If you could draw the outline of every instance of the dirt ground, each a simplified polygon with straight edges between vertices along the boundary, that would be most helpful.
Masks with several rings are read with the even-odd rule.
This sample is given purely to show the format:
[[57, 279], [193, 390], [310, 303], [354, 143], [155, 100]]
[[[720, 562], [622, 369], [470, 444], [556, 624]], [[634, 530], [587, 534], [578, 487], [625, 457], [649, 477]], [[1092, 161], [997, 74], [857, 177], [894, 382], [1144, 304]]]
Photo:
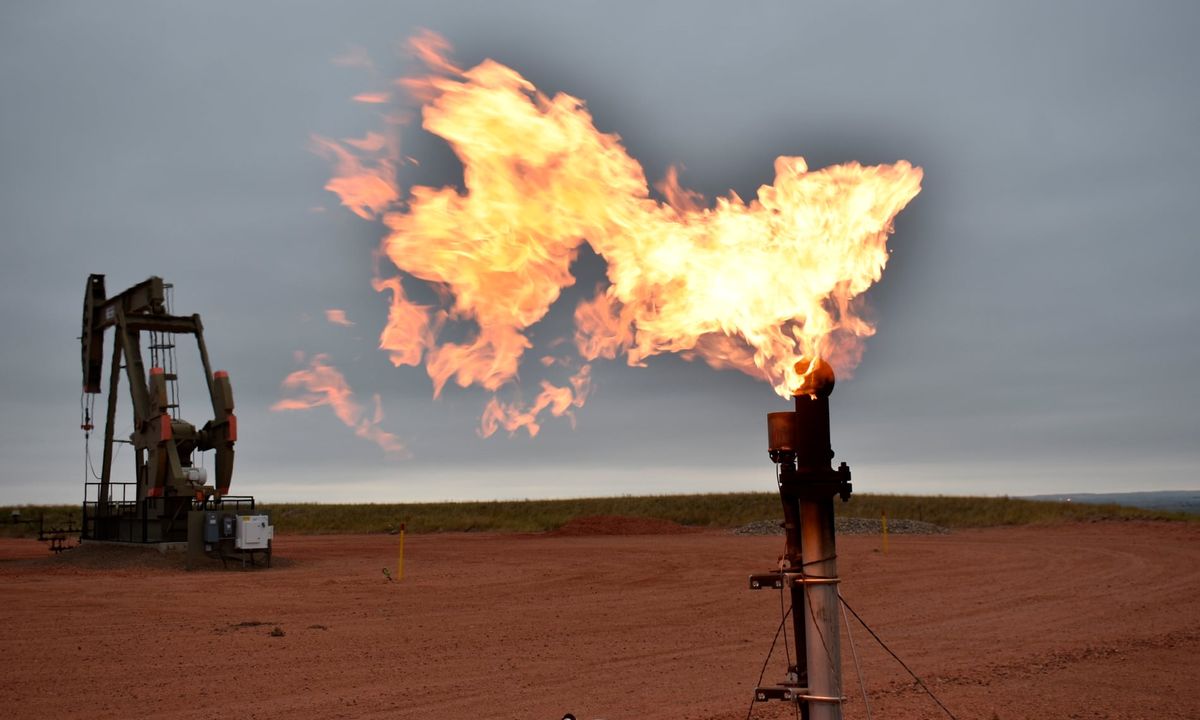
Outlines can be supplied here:
[[[281, 567], [262, 571], [183, 571], [154, 554], [135, 558], [87, 547], [53, 560], [36, 540], [0, 539], [1, 715], [8, 718], [506, 718], [558, 720], [569, 710], [582, 720], [745, 718], [751, 693], [780, 617], [778, 592], [746, 590], [748, 573], [770, 570], [781, 550], [782, 539], [706, 532], [610, 535], [581, 532], [553, 535], [444, 534], [407, 537], [405, 578], [391, 583], [381, 571], [396, 562], [397, 536], [281, 536], [276, 545]], [[885, 555], [876, 536], [849, 536], [838, 539], [844, 596], [959, 718], [1198, 718], [1200, 710], [1200, 526], [1172, 523], [1100, 523], [892, 537]], [[892, 719], [945, 717], [859, 626], [853, 629], [874, 717]], [[844, 628], [846, 718], [867, 717]], [[783, 705], [755, 705], [753, 717], [792, 717]], [[778, 651], [764, 681], [781, 680], [784, 660]]]

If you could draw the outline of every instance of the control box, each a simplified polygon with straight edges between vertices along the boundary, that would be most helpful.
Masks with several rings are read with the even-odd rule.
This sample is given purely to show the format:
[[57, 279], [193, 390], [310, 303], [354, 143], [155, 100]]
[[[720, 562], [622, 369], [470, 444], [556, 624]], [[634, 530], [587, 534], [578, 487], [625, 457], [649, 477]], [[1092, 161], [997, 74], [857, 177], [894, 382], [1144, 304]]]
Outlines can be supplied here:
[[233, 539], [236, 534], [236, 517], [233, 513], [214, 511], [205, 511], [204, 516], [204, 543], [213, 544], [225, 539]]
[[240, 550], [265, 550], [269, 548], [270, 542], [273, 537], [273, 527], [269, 522], [268, 515], [242, 515], [237, 517], [235, 547]]

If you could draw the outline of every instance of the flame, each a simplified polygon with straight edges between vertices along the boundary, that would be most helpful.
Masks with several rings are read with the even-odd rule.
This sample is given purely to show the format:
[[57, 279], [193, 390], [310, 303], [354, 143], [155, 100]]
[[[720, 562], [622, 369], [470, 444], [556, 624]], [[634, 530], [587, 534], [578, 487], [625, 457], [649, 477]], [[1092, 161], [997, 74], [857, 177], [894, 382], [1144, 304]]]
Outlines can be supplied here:
[[609, 231], [589, 235], [589, 242], [607, 262], [610, 286], [576, 310], [577, 344], [585, 358], [625, 356], [631, 365], [642, 365], [646, 358], [666, 352], [694, 353], [716, 368], [734, 368], [770, 383], [781, 396], [789, 398], [812, 369], [806, 365], [799, 372], [794, 366], [798, 357], [824, 358], [846, 375], [858, 361], [862, 338], [874, 334], [873, 326], [857, 313], [854, 300], [880, 278], [888, 258], [886, 242], [894, 216], [918, 193], [921, 171], [906, 162], [868, 168], [853, 162], [810, 172], [802, 157], [778, 157], [774, 184], [760, 188], [755, 199], [747, 203], [731, 193], [712, 208], [695, 208], [695, 195], [674, 186], [674, 175], [668, 175], [664, 194], [676, 204], [661, 205], [647, 199], [622, 206]]
[[371, 219], [397, 201], [400, 196], [394, 183], [395, 173], [395, 162], [390, 158], [388, 145], [381, 134], [373, 133], [362, 139], [349, 139], [339, 142], [319, 137], [312, 138], [315, 151], [333, 160], [335, 164], [335, 176], [326, 184], [325, 189], [339, 196], [343, 205], [363, 219]]
[[430, 308], [408, 301], [399, 277], [385, 279], [376, 278], [373, 282], [373, 287], [378, 293], [389, 289], [392, 293], [392, 300], [386, 325], [380, 336], [380, 348], [388, 351], [393, 364], [398, 367], [402, 365], [418, 366], [425, 351], [434, 345], [435, 328], [431, 327]]
[[[312, 357], [307, 368], [294, 371], [283, 380], [282, 387], [286, 390], [299, 392], [298, 396], [282, 399], [270, 407], [274, 411], [303, 410], [328, 405], [343, 423], [354, 430], [355, 434], [376, 444], [390, 454], [407, 455], [407, 450], [397, 436], [381, 429], [380, 425], [384, 418], [381, 400], [378, 394], [373, 396], [374, 411], [369, 417], [361, 405], [356, 401], [353, 391], [340, 371], [330, 364], [328, 356], [319, 354]], [[297, 360], [303, 363], [303, 354], [297, 354]]]
[[532, 438], [540, 432], [538, 416], [546, 410], [556, 417], [567, 416], [574, 428], [574, 416], [571, 409], [582, 407], [590, 391], [590, 365], [585, 365], [570, 378], [568, 387], [556, 386], [545, 380], [540, 382], [541, 391], [531, 405], [527, 407], [518, 402], [506, 403], [495, 397], [491, 398], [484, 409], [480, 434], [485, 437], [492, 435], [501, 427], [512, 433], [524, 428]]
[[391, 101], [390, 94], [385, 92], [364, 92], [356, 95], [352, 98], [354, 101], [366, 104], [385, 104]]
[[[398, 83], [422, 103], [422, 128], [446, 140], [463, 165], [463, 188], [412, 186], [403, 191], [395, 182], [395, 162], [380, 157], [377, 148], [321, 140], [319, 146], [336, 161], [336, 177], [326, 186], [362, 217], [379, 217], [387, 229], [381, 253], [406, 275], [429, 283], [446, 301], [441, 310], [409, 302], [398, 278], [375, 281], [375, 289], [393, 294], [389, 320], [379, 342], [397, 365], [425, 363], [436, 397], [450, 381], [462, 387], [479, 386], [496, 393], [484, 409], [481, 432], [487, 436], [498, 430], [539, 432], [539, 415], [568, 416], [584, 403], [590, 388], [591, 361], [621, 357], [635, 367], [664, 352], [702, 359], [715, 368], [732, 368], [768, 382], [779, 395], [789, 398], [816, 366], [797, 358], [825, 358], [844, 376], [859, 361], [863, 339], [875, 331], [856, 301], [881, 275], [888, 259], [886, 243], [895, 216], [918, 194], [923, 172], [906, 161], [871, 167], [852, 162], [811, 171], [802, 157], [778, 157], [774, 180], [746, 202], [732, 192], [712, 203], [681, 185], [674, 167], [656, 187], [666, 202], [653, 198], [642, 167], [625, 150], [618, 136], [597, 130], [583, 101], [562, 92], [549, 98], [514, 70], [490, 59], [464, 71], [448, 59], [449, 43], [428, 31], [411, 41], [413, 51], [430, 69], [429, 74]], [[575, 309], [575, 345], [583, 362], [564, 385], [543, 380], [532, 403], [501, 401], [498, 392], [516, 384], [525, 352], [533, 347], [527, 332], [575, 281], [570, 268], [584, 241], [607, 263], [608, 283]], [[441, 340], [445, 321], [468, 322], [476, 331], [464, 341]], [[541, 360], [546, 367], [570, 364]]]
[[333, 324], [345, 327], [351, 327], [355, 325], [354, 321], [349, 320], [344, 310], [338, 309], [325, 309], [325, 316], [327, 321]]

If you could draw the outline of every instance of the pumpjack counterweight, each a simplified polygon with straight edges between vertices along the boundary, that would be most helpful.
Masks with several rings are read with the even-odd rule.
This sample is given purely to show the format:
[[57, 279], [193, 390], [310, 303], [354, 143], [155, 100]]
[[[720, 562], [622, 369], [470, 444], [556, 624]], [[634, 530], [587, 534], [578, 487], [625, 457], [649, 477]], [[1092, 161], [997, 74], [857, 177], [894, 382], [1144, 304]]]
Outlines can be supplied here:
[[[142, 542], [172, 542], [188, 540], [188, 513], [194, 510], [248, 502], [253, 509], [253, 499], [229, 496], [237, 437], [237, 417], [228, 373], [212, 370], [199, 315], [179, 316], [170, 313], [167, 293], [171, 287], [155, 276], [114, 296], [106, 295], [104, 275], [94, 274], [88, 277], [84, 300], [81, 342], [83, 393], [98, 394], [102, 391], [105, 331], [113, 329], [101, 473], [96, 482], [86, 482], [81, 536], [85, 539]], [[192, 335], [196, 340], [213, 416], [199, 428], [180, 417], [174, 352], [176, 335]], [[127, 441], [113, 437], [122, 369], [129, 389], [133, 412], [133, 430]], [[114, 444], [128, 441], [135, 454], [135, 482], [114, 482]], [[194, 452], [214, 450], [213, 484], [208, 483], [206, 470], [194, 464]], [[146, 368], [142, 350], [143, 334], [148, 335], [151, 367]], [[91, 417], [84, 419], [84, 431], [91, 433]]]

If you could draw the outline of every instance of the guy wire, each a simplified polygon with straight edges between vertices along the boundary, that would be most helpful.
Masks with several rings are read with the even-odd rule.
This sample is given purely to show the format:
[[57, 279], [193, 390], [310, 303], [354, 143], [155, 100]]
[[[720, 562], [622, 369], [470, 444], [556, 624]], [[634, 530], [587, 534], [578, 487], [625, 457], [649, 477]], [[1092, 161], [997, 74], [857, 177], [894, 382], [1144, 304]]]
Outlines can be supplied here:
[[952, 720], [957, 720], [956, 717], [928, 687], [921, 678], [914, 673], [895, 652], [891, 650], [875, 632], [847, 602], [839, 593], [839, 598], [842, 604], [858, 621], [885, 651], [889, 653], [945, 713]]

